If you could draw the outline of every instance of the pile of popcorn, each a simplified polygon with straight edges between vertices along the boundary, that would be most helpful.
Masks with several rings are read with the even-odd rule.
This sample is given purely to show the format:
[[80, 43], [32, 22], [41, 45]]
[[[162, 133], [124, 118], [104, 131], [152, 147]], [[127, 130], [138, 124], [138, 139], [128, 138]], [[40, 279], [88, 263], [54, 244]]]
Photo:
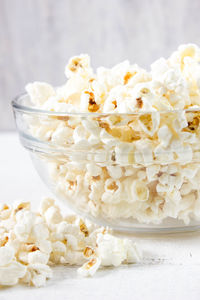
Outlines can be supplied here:
[[18, 283], [24, 283], [38, 287], [45, 285], [46, 280], [52, 277], [52, 270], [49, 266], [57, 264], [83, 265], [78, 269], [78, 273], [83, 276], [92, 276], [100, 266], [118, 266], [122, 263], [135, 263], [141, 261], [141, 254], [134, 243], [130, 240], [126, 239], [122, 239], [112, 236], [108, 229], [94, 225], [74, 215], [63, 216], [59, 208], [52, 199], [46, 198], [41, 203], [39, 212], [35, 212], [31, 211], [29, 202], [17, 202], [13, 206], [4, 204], [0, 208], [0, 286], [9, 285], [14, 285]]
[[181, 45], [168, 59], [160, 58], [152, 64], [149, 72], [136, 65], [125, 61], [109, 69], [102, 67], [98, 68], [96, 74], [91, 67], [88, 55], [82, 55], [71, 58], [66, 68], [67, 83], [60, 87], [54, 88], [49, 84], [40, 82], [30, 83], [25, 87], [31, 101], [30, 107], [51, 112], [51, 114], [40, 114], [26, 115], [25, 119], [28, 125], [29, 133], [37, 139], [46, 143], [53, 154], [40, 157], [45, 162], [56, 193], [81, 211], [96, 218], [100, 217], [118, 223], [122, 219], [131, 222], [137, 221], [141, 223], [161, 223], [168, 218], [172, 218], [184, 221], [187, 225], [192, 220], [200, 220], [200, 132], [199, 128], [200, 118], [200, 50], [195, 44]]

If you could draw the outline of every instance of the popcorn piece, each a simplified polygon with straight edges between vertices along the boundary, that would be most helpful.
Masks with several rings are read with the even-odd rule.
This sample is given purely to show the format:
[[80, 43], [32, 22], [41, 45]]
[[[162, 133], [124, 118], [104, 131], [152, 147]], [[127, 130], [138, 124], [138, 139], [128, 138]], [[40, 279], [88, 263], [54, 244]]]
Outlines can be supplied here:
[[158, 165], [150, 165], [152, 166], [148, 166], [146, 169], [146, 172], [149, 183], [150, 182], [154, 180], [156, 180], [157, 177], [155, 176], [159, 173], [160, 169], [160, 166]]
[[45, 264], [47, 264], [49, 259], [49, 255], [41, 252], [42, 251], [37, 250], [33, 252], [30, 252], [28, 255], [28, 263], [31, 264], [39, 263], [47, 265]]
[[65, 234], [66, 244], [67, 242], [67, 247], [68, 247], [73, 250], [78, 250], [78, 242], [77, 237], [74, 236], [70, 234]]
[[49, 207], [45, 213], [45, 218], [48, 225], [53, 224], [57, 224], [61, 222], [62, 221], [62, 217], [58, 208], [54, 206], [50, 207]]
[[88, 55], [83, 54], [79, 56], [75, 56], [70, 59], [67, 66], [66, 65], [65, 74], [67, 78], [70, 78], [72, 76], [77, 75], [77, 74], [84, 77], [84, 76], [88, 75], [92, 75], [92, 70], [90, 67], [90, 59]]
[[101, 260], [98, 258], [92, 258], [90, 261], [85, 263], [82, 267], [78, 269], [78, 274], [84, 277], [93, 276], [96, 272], [100, 266], [101, 264]]
[[141, 256], [137, 250], [136, 251], [136, 246], [130, 242], [126, 240], [124, 241], [111, 235], [107, 233], [103, 234], [99, 233], [97, 237], [97, 246], [98, 244], [97, 251], [98, 255], [101, 260], [101, 264], [104, 266], [108, 266], [112, 265], [116, 267], [126, 260], [132, 262], [136, 262], [140, 261], [141, 257]]
[[1, 220], [4, 219], [5, 219], [9, 218], [11, 211], [10, 207], [9, 206], [5, 204], [1, 204], [0, 207], [0, 216]]
[[48, 226], [47, 228], [46, 224], [42, 223], [36, 223], [38, 224], [34, 224], [32, 228], [31, 234], [33, 238], [39, 241], [48, 239], [49, 233]]
[[86, 165], [87, 170], [91, 176], [92, 176], [96, 177], [101, 175], [102, 174], [102, 170], [101, 167], [100, 167], [97, 165], [93, 163], [89, 164]]
[[172, 136], [171, 132], [168, 127], [167, 125], [163, 125], [158, 131], [158, 137], [161, 142], [161, 144], [165, 147], [167, 147], [168, 146]]
[[123, 188], [121, 182], [118, 180], [107, 179], [105, 183], [105, 191], [102, 195], [102, 201], [106, 203], [112, 203], [114, 201], [115, 203], [119, 203], [121, 199], [123, 192]]
[[44, 214], [47, 210], [49, 208], [52, 206], [54, 206], [55, 201], [51, 198], [44, 198], [40, 203], [40, 205], [39, 210], [40, 214]]
[[30, 83], [26, 86], [26, 90], [31, 99], [32, 102], [36, 105], [41, 105], [50, 98], [50, 97], [55, 95], [55, 92], [52, 86], [46, 83], [40, 82], [33, 82], [35, 83]]
[[155, 135], [154, 134], [158, 129], [160, 121], [160, 114], [158, 112], [154, 112], [150, 114], [144, 114], [139, 117], [139, 123], [144, 131], [146, 133], [151, 136]]
[[134, 244], [131, 240], [125, 239], [123, 240], [124, 246], [124, 247], [126, 250], [126, 262], [129, 263], [136, 263], [140, 262], [142, 258], [142, 254], [140, 250], [138, 248], [135, 243]]
[[82, 140], [85, 139], [87, 140], [88, 138], [88, 134], [84, 127], [81, 125], [80, 125], [76, 127], [73, 132], [73, 139], [75, 143], [77, 143]]
[[[61, 145], [65, 145], [71, 142], [72, 144], [72, 140], [73, 130], [68, 127], [59, 127], [61, 128], [57, 128], [52, 135], [51, 140], [54, 144]], [[71, 135], [71, 140], [70, 138]]]
[[26, 266], [25, 266], [18, 262], [14, 261], [9, 264], [5, 266], [1, 266], [0, 269], [0, 285], [5, 286], [9, 285], [7, 286], [15, 285], [18, 283], [19, 279], [23, 277], [25, 275], [26, 271]]
[[147, 201], [149, 197], [149, 191], [147, 187], [148, 186], [145, 186], [143, 182], [138, 180], [139, 181], [133, 181], [131, 188], [132, 196], [129, 201]]
[[122, 173], [122, 168], [119, 166], [108, 166], [107, 169], [110, 176], [114, 179], [119, 179], [122, 177], [123, 171]]
[[36, 287], [41, 287], [45, 285], [46, 284], [46, 280], [52, 278], [52, 272], [51, 268], [47, 265], [39, 263], [34, 263], [29, 265], [28, 264], [27, 272], [23, 279], [22, 278], [22, 282], [26, 283], [30, 285], [34, 285]]
[[93, 92], [91, 91], [84, 91], [81, 96], [81, 100], [80, 105], [82, 111], [91, 112], [96, 112], [100, 109], [100, 105], [99, 105], [95, 96]]
[[90, 258], [91, 256], [95, 256], [95, 250], [91, 247], [87, 247], [89, 246], [85, 247], [83, 254], [86, 258]]
[[32, 229], [33, 223], [34, 225], [35, 216], [32, 212], [24, 210], [17, 212], [16, 218], [17, 222], [15, 228], [14, 226], [14, 231], [17, 237], [20, 241], [26, 242], [28, 239]]
[[14, 249], [8, 246], [4, 246], [0, 248], [0, 267], [7, 265], [12, 262], [12, 261], [14, 258]]

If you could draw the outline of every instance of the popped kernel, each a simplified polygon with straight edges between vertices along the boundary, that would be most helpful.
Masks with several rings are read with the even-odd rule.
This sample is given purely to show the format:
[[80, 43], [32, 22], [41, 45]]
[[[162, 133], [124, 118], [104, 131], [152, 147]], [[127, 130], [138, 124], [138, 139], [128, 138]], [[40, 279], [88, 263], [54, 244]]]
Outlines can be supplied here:
[[94, 93], [92, 92], [90, 92], [86, 91], [85, 93], [89, 95], [88, 110], [90, 112], [94, 112], [98, 111], [100, 107], [95, 101]]
[[141, 97], [137, 97], [139, 98], [136, 98], [137, 106], [136, 107], [140, 109], [143, 107], [143, 102]]

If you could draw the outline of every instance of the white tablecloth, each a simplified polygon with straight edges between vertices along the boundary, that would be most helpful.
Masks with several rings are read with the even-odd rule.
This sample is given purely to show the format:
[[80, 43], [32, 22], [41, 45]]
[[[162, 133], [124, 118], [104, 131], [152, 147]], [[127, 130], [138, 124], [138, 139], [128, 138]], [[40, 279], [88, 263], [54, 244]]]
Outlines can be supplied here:
[[[110, 268], [105, 270], [99, 270], [93, 278], [81, 278], [77, 275], [75, 267], [58, 267], [54, 268], [54, 278], [48, 281], [45, 287], [36, 289], [32, 287], [20, 286], [0, 289], [0, 300], [21, 299], [19, 300], [29, 299], [50, 300], [55, 299], [60, 300], [65, 299], [70, 300], [101, 299], [118, 300], [116, 299], [135, 300], [172, 300], [193, 300], [200, 299], [200, 233], [192, 233], [188, 234], [183, 234], [163, 236], [135, 237], [130, 237], [135, 239], [144, 252], [144, 259], [141, 264], [124, 266], [114, 269]], [[2, 133], [0, 136], [0, 202], [5, 202], [10, 203], [14, 200], [19, 199], [30, 200], [35, 209], [41, 197], [50, 193], [41, 181], [33, 167], [27, 152], [20, 145], [16, 134], [12, 133]]]

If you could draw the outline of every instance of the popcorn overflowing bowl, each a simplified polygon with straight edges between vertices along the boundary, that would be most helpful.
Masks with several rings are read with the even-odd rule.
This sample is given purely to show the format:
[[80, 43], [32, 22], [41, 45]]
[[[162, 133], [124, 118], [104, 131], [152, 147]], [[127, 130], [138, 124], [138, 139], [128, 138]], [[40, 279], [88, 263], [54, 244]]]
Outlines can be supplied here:
[[[160, 112], [142, 112], [133, 114], [63, 113], [38, 110], [30, 107], [30, 100], [27, 94], [13, 100], [13, 105], [17, 126], [22, 144], [29, 151], [35, 167], [43, 180], [56, 196], [80, 214], [89, 218], [98, 223], [110, 226], [118, 230], [133, 231], [155, 231], [190, 230], [198, 227], [200, 216], [200, 149], [199, 145], [200, 133], [199, 128], [200, 110], [183, 110]], [[44, 131], [50, 126], [52, 130], [50, 139], [46, 134], [50, 130]], [[42, 130], [43, 138], [40, 138]]]
[[194, 44], [180, 46], [167, 60], [162, 58], [153, 63], [149, 72], [126, 61], [108, 69], [100, 67], [95, 74], [90, 66], [90, 58], [86, 55], [81, 55], [70, 59], [65, 71], [68, 80], [65, 85], [55, 88], [46, 83], [36, 82], [26, 86], [27, 93], [13, 100], [13, 107], [17, 126], [22, 144], [29, 150], [35, 166], [42, 179], [58, 198], [62, 200], [80, 214], [91, 219], [95, 222], [104, 225], [123, 231], [143, 231], [150, 232], [191, 230], [200, 228], [200, 57], [200, 49]]

